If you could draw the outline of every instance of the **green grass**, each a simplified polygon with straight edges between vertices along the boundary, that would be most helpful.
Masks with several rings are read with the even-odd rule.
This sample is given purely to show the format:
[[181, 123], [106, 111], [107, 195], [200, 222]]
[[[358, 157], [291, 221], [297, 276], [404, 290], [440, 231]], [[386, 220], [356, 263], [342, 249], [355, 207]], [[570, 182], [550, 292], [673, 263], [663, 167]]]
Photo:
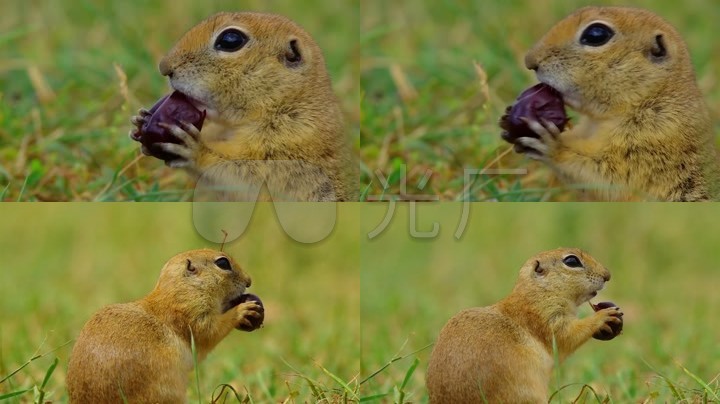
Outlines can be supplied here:
[[252, 10], [272, 12], [288, 16], [307, 29], [323, 49], [330, 74], [346, 115], [347, 130], [356, 138], [359, 131], [359, 49], [357, 29], [359, 22], [358, 1], [311, 0], [300, 2], [289, 0], [250, 0], [239, 2], [230, 0], [94, 1], [90, 0], [40, 1], [4, 0], [0, 17], [0, 200], [19, 201], [90, 201], [153, 201], [189, 199], [190, 180], [184, 172], [167, 168], [157, 158], [141, 157], [138, 144], [127, 137], [130, 128], [129, 119], [141, 107], [148, 107], [168, 91], [167, 81], [158, 71], [157, 66], [160, 59], [185, 32], [204, 18], [216, 12]]
[[[361, 392], [368, 402], [400, 401], [419, 403], [428, 401], [424, 380], [432, 345], [445, 322], [463, 308], [493, 304], [511, 291], [521, 264], [534, 253], [563, 246], [575, 246], [586, 250], [611, 270], [612, 279], [594, 301], [613, 301], [624, 310], [624, 334], [611, 341], [591, 340], [555, 370], [551, 386], [554, 403], [568, 402], [582, 395], [580, 402], [702, 402], [714, 402], [720, 394], [720, 351], [718, 347], [720, 295], [717, 290], [720, 283], [720, 232], [720, 208], [710, 204], [690, 208], [686, 205], [580, 204], [473, 204], [468, 226], [460, 241], [453, 237], [462, 213], [462, 204], [418, 205], [416, 230], [429, 231], [435, 221], [440, 225], [437, 239], [412, 238], [409, 234], [409, 205], [400, 205], [389, 227], [373, 240], [365, 236], [381, 222], [388, 206], [369, 205], [362, 210], [361, 281], [361, 321], [362, 325]], [[580, 308], [580, 316], [587, 316], [593, 311], [586, 305]]]
[[[0, 246], [3, 252], [3, 269], [0, 273], [0, 306], [4, 309], [0, 326], [0, 397], [19, 391], [30, 390], [6, 402], [37, 402], [40, 392], [51, 402], [67, 402], [65, 376], [73, 341], [91, 314], [105, 305], [139, 299], [153, 289], [163, 263], [174, 254], [189, 249], [219, 246], [202, 238], [193, 225], [190, 204], [64, 204], [60, 205], [4, 204], [0, 213], [3, 230], [0, 234]], [[227, 397], [227, 402], [342, 402], [343, 397], [349, 401], [357, 394], [360, 355], [358, 205], [343, 205], [338, 212], [337, 226], [327, 239], [315, 244], [303, 244], [294, 241], [283, 232], [270, 205], [258, 205], [245, 235], [224, 247], [253, 278], [252, 292], [262, 297], [266, 310], [265, 328], [249, 333], [232, 331], [197, 368], [197, 375], [188, 373], [188, 395], [190, 402], [210, 402], [212, 397]], [[218, 237], [222, 228], [237, 235], [238, 209], [222, 209], [216, 204]], [[314, 217], [305, 215], [306, 225]]]
[[[552, 178], [550, 170], [511, 151], [511, 147], [500, 139], [497, 122], [504, 110], [522, 90], [537, 82], [532, 72], [524, 68], [523, 58], [528, 49], [555, 23], [579, 7], [586, 5], [632, 5], [650, 9], [663, 16], [677, 27], [689, 44], [699, 84], [714, 115], [720, 115], [720, 88], [717, 77], [720, 66], [720, 45], [706, 39], [720, 17], [720, 8], [715, 0], [691, 0], [680, 3], [673, 0], [596, 1], [586, 0], [534, 1], [519, 0], [497, 1], [456, 1], [404, 0], [392, 2], [371, 0], [364, 2], [361, 23], [361, 152], [362, 166], [361, 189], [365, 198], [381, 196], [391, 197], [400, 195], [403, 166], [407, 171], [407, 195], [438, 195], [441, 200], [501, 201], [574, 200], [579, 195]], [[528, 168], [528, 175], [486, 175], [469, 184], [463, 181], [464, 168]], [[433, 179], [425, 186], [420, 180], [431, 169]], [[385, 188], [377, 170], [390, 184]]]

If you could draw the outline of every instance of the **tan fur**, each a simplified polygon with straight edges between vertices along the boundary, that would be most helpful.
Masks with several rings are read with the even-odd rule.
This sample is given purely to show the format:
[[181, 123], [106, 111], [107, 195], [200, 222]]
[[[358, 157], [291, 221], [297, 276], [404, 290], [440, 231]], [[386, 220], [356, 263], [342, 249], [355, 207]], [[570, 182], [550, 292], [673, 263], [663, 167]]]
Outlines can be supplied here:
[[[224, 306], [232, 299], [240, 296], [251, 283], [251, 278], [225, 253], [208, 249], [183, 252], [170, 259], [163, 268], [155, 288], [145, 297], [135, 302], [110, 305], [96, 312], [83, 328], [75, 343], [70, 359], [67, 377], [67, 384], [71, 403], [122, 403], [121, 396], [131, 403], [185, 403], [189, 372], [194, 368], [191, 347], [191, 331], [195, 342], [199, 362], [231, 331], [240, 324], [250, 325], [248, 317], [257, 317], [259, 306], [251, 301], [229, 308]], [[230, 260], [233, 271], [220, 269], [214, 262], [222, 256]], [[194, 272], [188, 269], [189, 264]]]
[[[605, 199], [628, 199], [639, 193], [642, 199], [673, 201], [700, 201], [720, 198], [720, 173], [709, 111], [698, 88], [687, 47], [679, 33], [668, 22], [646, 10], [618, 7], [587, 7], [579, 10], [556, 24], [528, 53], [525, 61], [528, 68], [535, 69], [539, 80], [556, 88], [563, 94], [566, 104], [578, 111], [581, 117], [576, 124], [563, 132], [548, 146], [549, 150], [543, 159], [563, 177], [573, 182], [603, 188], [600, 194]], [[599, 47], [582, 46], [579, 42], [580, 33], [593, 22], [602, 22], [613, 28], [615, 35], [607, 44]], [[665, 60], [651, 60], [651, 51], [659, 34], [667, 51]]]
[[[256, 200], [252, 192], [264, 182], [274, 192], [273, 199], [306, 201], [329, 200], [357, 200], [358, 192], [355, 167], [339, 104], [333, 92], [321, 50], [308, 33], [289, 19], [278, 15], [245, 12], [239, 13], [224, 12], [211, 16], [186, 33], [160, 63], [161, 74], [169, 76], [173, 87], [196, 100], [199, 108], [209, 110], [206, 122], [199, 135], [200, 145], [188, 170], [202, 178], [204, 185], [234, 187], [238, 191], [226, 193], [224, 199], [237, 200]], [[215, 38], [228, 27], [237, 27], [250, 38], [246, 46], [235, 52], [221, 52], [214, 49]], [[296, 40], [303, 59], [301, 66], [291, 68], [285, 65], [283, 57], [290, 50], [290, 40]], [[259, 199], [269, 199], [264, 193]]]
[[[521, 267], [516, 285], [508, 296], [492, 306], [467, 309], [452, 317], [442, 330], [432, 352], [427, 373], [427, 384], [431, 403], [546, 403], [549, 397], [548, 390], [553, 364], [553, 337], [555, 338], [559, 360], [563, 360], [601, 329], [609, 330], [608, 322], [620, 322], [613, 314], [618, 314], [620, 309], [612, 308], [601, 310], [586, 318], [577, 319], [577, 307], [592, 298], [610, 278], [610, 272], [588, 254], [578, 249], [562, 248], [536, 254]], [[563, 264], [562, 259], [571, 254], [577, 256], [585, 268], [570, 268]], [[539, 265], [540, 273], [535, 270]]]

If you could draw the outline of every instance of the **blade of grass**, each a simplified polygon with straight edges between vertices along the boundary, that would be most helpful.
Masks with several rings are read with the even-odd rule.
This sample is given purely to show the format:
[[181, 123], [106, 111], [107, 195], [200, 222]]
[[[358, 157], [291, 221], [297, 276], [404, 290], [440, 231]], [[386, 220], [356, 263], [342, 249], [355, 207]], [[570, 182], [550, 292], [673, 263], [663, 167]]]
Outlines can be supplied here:
[[362, 402], [369, 402], [371, 401], [378, 400], [387, 396], [389, 394], [387, 393], [380, 393], [382, 394], [377, 394], [370, 396], [361, 397], [359, 401]]
[[660, 377], [667, 385], [674, 397], [680, 401], [685, 401], [685, 397], [679, 389], [677, 389], [673, 382], [667, 377], [662, 373], [649, 364], [648, 362], [641, 358], [641, 359], [646, 366]]
[[682, 365], [676, 361], [677, 366], [678, 366], [689, 376], [699, 384], [703, 387], [703, 388], [716, 402], [720, 402], [720, 398], [716, 392], [706, 383], [699, 377], [690, 371]]
[[326, 374], [330, 377], [337, 383], [349, 394], [357, 401], [359, 398], [356, 393], [354, 389], [353, 389], [339, 377], [331, 372], [321, 365], [316, 363], [316, 367], [317, 366]]
[[[26, 367], [34, 361], [44, 357], [58, 350], [71, 343], [74, 340], [71, 340], [49, 351], [42, 354], [37, 354], [33, 355], [30, 359], [18, 368], [5, 377], [0, 380], [0, 384], [4, 382], [20, 371]], [[41, 346], [42, 348], [42, 343]]]
[[10, 393], [2, 395], [0, 395], [0, 400], [2, 400], [18, 396], [24, 394], [28, 392], [33, 391], [32, 387], [31, 389], [23, 390]]
[[201, 404], [202, 402], [202, 396], [200, 386], [199, 365], [198, 367], [197, 352], [193, 333], [191, 328], [190, 328], [191, 344], [191, 350], [193, 357], [194, 370], [196, 382], [196, 388], [198, 399], [198, 403]]
[[406, 373], [405, 377], [400, 387], [402, 391], [403, 390], [404, 390], [413, 374], [420, 362], [418, 358], [416, 357], [412, 364]]
[[48, 369], [41, 385], [41, 389], [44, 389], [49, 381], [51, 376], [56, 368], [59, 362], [59, 358], [58, 360], [57, 356], [51, 365]]
[[[358, 384], [362, 385], [373, 378], [390, 366], [395, 362], [402, 360], [410, 356], [420, 352], [435, 344], [431, 343], [415, 351], [411, 352], [406, 355], [402, 356], [398, 356], [399, 352], [387, 363], [380, 368], [364, 379]], [[402, 347], [400, 351], [401, 351], [408, 341], [406, 340]]]

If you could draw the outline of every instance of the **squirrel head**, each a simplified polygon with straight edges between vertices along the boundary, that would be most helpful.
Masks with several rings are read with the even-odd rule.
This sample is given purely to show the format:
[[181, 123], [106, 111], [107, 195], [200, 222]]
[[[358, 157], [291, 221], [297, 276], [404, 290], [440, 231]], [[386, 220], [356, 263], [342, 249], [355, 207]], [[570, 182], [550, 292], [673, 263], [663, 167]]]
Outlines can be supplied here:
[[561, 92], [567, 104], [582, 113], [599, 118], [616, 116], [631, 109], [635, 109], [658, 97], [677, 97], [683, 86], [696, 87], [694, 74], [686, 44], [674, 27], [658, 16], [646, 10], [622, 7], [586, 7], [578, 10], [555, 25], [525, 56], [526, 68], [536, 71], [538, 79]]
[[275, 114], [274, 121], [285, 119], [292, 121], [294, 117], [305, 112], [298, 109], [318, 100], [326, 100], [327, 96], [316, 96], [319, 91], [333, 93], [321, 50], [308, 33], [291, 20], [278, 15], [247, 12], [236, 13], [224, 12], [209, 17], [188, 31], [162, 60], [159, 65], [160, 72], [169, 78], [171, 86], [191, 98], [198, 108], [207, 110], [208, 118], [234, 125], [247, 120], [259, 119], [268, 114]]
[[152, 293], [156, 298], [167, 299], [171, 300], [173, 304], [178, 303], [180, 307], [185, 307], [190, 310], [196, 309], [200, 310], [215, 309], [219, 312], [227, 311], [230, 302], [240, 297], [251, 284], [251, 277], [226, 253], [210, 249], [201, 249], [183, 252], [172, 257], [163, 267], [158, 281]]
[[558, 249], [542, 252], [531, 258], [522, 266], [515, 289], [525, 294], [537, 295], [534, 297], [549, 296], [567, 299], [574, 302], [578, 306], [596, 296], [610, 278], [610, 272], [601, 264], [586, 252], [576, 248], [558, 248]]

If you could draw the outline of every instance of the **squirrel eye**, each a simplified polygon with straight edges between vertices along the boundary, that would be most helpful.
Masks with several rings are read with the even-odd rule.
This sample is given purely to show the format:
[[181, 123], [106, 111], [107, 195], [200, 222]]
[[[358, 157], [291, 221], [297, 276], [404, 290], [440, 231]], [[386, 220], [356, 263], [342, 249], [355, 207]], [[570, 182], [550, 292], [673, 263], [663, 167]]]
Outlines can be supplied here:
[[228, 259], [224, 257], [222, 257], [215, 260], [215, 264], [220, 268], [224, 270], [232, 270], [231, 264], [230, 263]]
[[593, 23], [584, 30], [581, 35], [580, 40], [580, 44], [590, 46], [597, 47], [601, 46], [607, 43], [614, 35], [614, 31], [609, 27], [604, 24], [600, 23]]
[[573, 255], [569, 255], [563, 258], [563, 263], [567, 266], [573, 268], [582, 268], [583, 266], [581, 262], [577, 256]]
[[227, 52], [234, 52], [239, 50], [245, 46], [248, 41], [248, 36], [239, 30], [234, 28], [230, 28], [220, 33], [216, 39], [214, 46], [216, 50]]

